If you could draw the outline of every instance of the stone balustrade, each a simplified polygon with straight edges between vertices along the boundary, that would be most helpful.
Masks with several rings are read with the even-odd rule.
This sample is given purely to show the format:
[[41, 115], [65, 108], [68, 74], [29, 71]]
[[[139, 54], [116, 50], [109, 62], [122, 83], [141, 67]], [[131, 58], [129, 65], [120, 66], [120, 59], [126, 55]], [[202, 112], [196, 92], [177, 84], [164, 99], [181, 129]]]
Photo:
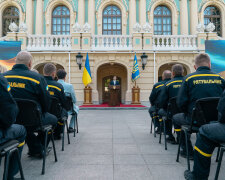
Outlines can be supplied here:
[[200, 51], [205, 50], [205, 40], [215, 40], [219, 39], [216, 33], [199, 33], [195, 35], [152, 35], [152, 33], [134, 33], [131, 35], [91, 35], [91, 33], [74, 32], [69, 35], [29, 35], [23, 32], [9, 32], [7, 36], [6, 40], [15, 40], [22, 41], [22, 50], [35, 51], [80, 51], [84, 50], [85, 51], [89, 50], [96, 51], [194, 51], [198, 50]]

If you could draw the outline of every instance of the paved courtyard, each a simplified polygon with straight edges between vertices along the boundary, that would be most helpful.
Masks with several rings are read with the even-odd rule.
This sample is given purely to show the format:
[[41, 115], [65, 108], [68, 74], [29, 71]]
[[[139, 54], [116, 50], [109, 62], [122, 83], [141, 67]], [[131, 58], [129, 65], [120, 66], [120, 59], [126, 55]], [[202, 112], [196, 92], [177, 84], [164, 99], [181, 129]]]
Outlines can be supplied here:
[[[164, 151], [164, 142], [160, 145], [158, 142], [158, 137], [154, 138], [152, 134], [149, 133], [150, 119], [147, 110], [81, 110], [79, 116], [79, 134], [74, 138], [71, 133], [71, 143], [69, 146], [66, 141], [65, 152], [61, 152], [61, 141], [56, 141], [57, 148], [58, 162], [54, 162], [53, 152], [47, 157], [46, 166], [46, 174], [41, 176], [41, 170], [42, 160], [32, 159], [27, 156], [27, 147], [24, 148], [22, 160], [25, 175], [27, 180], [90, 180], [145, 180], [183, 180], [183, 173], [186, 168], [186, 160], [180, 157], [180, 164], [175, 161], [177, 149], [177, 146], [168, 144], [168, 151]], [[210, 179], [214, 178], [216, 166], [214, 154], [211, 175]], [[221, 171], [220, 180], [224, 179], [225, 175], [225, 163], [224, 161]]]

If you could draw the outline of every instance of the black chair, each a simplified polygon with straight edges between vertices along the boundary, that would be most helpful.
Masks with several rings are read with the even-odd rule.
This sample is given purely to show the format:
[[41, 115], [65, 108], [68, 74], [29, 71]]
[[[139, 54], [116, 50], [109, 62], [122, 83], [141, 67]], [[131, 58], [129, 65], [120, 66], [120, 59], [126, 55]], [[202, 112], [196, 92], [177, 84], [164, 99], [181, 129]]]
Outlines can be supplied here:
[[72, 114], [71, 115], [75, 117], [74, 130], [74, 138], [76, 135], [76, 131], [78, 134], [78, 121], [77, 114], [74, 110], [72, 98], [72, 97], [68, 95], [66, 96], [67, 102], [67, 107], [68, 105], [67, 110], [72, 112]]
[[57, 162], [57, 157], [54, 140], [52, 125], [43, 125], [42, 122], [42, 118], [41, 120], [42, 115], [37, 103], [35, 101], [31, 100], [19, 99], [15, 99], [17, 104], [19, 108], [19, 114], [18, 114], [16, 123], [19, 124], [20, 124], [26, 127], [27, 132], [39, 132], [44, 133], [45, 137], [44, 145], [43, 160], [42, 170], [42, 174], [45, 174], [45, 164], [46, 158], [47, 144], [48, 134], [50, 134], [50, 138], [52, 142], [54, 152], [55, 162]]
[[218, 180], [220, 169], [223, 157], [223, 155], [225, 151], [225, 143], [221, 143], [223, 144], [220, 144], [220, 147], [218, 153], [219, 151], [219, 156], [217, 168], [215, 178], [215, 180]]
[[178, 113], [180, 113], [180, 111], [177, 105], [176, 101], [177, 97], [172, 97], [174, 98], [169, 99], [169, 102], [167, 108], [167, 113], [166, 117], [164, 116], [162, 117], [162, 121], [160, 131], [160, 136], [159, 143], [161, 143], [162, 129], [162, 124], [163, 122], [164, 132], [165, 148], [165, 150], [167, 150], [167, 146], [166, 133], [166, 121], [170, 119], [171, 121], [172, 116]]
[[[218, 115], [217, 106], [220, 98], [218, 97], [210, 97], [208, 98], [203, 98], [196, 101], [195, 107], [192, 112], [192, 120], [191, 125], [184, 125], [181, 127], [181, 131], [183, 131], [185, 136], [186, 153], [187, 159], [188, 170], [190, 170], [190, 162], [188, 144], [188, 134], [197, 133], [198, 133], [199, 129], [202, 125], [210, 123], [212, 121], [217, 121], [218, 117]], [[180, 149], [181, 143], [181, 134], [180, 132], [179, 145], [178, 147], [177, 160], [175, 161], [179, 162]]]
[[24, 177], [22, 166], [21, 164], [20, 157], [18, 148], [19, 142], [16, 140], [11, 140], [9, 141], [8, 141], [0, 145], [0, 158], [6, 157], [5, 158], [4, 169], [3, 180], [7, 180], [8, 178], [9, 162], [11, 156], [14, 152], [16, 154], [17, 160], [19, 167], [20, 175], [22, 180], [26, 179]]
[[67, 133], [68, 144], [70, 144], [70, 139], [69, 135], [68, 124], [67, 117], [62, 117], [62, 111], [63, 109], [58, 98], [52, 96], [51, 99], [51, 103], [50, 110], [49, 112], [57, 117], [58, 121], [58, 123], [63, 123], [63, 129], [62, 136], [63, 134], [62, 141], [62, 151], [64, 151], [64, 145], [65, 131], [65, 127], [66, 125]]

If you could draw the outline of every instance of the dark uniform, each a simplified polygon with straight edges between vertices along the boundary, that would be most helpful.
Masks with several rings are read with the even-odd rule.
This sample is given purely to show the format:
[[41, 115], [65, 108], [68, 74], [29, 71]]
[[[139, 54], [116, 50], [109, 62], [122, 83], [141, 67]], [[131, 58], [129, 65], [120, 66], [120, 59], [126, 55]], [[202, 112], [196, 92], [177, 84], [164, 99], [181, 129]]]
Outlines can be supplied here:
[[[0, 105], [0, 144], [1, 144], [14, 139], [19, 141], [19, 152], [21, 157], [21, 155], [26, 135], [26, 130], [23, 126], [15, 124], [16, 118], [18, 111], [18, 110], [17, 106], [10, 93], [11, 89], [6, 79], [1, 75], [0, 76], [0, 100], [1, 98]], [[8, 175], [9, 175], [8, 179], [13, 179], [14, 175], [16, 175], [19, 169], [19, 167], [16, 158], [17, 158], [14, 154], [10, 159], [9, 170]]]
[[[159, 82], [154, 85], [151, 93], [149, 99], [151, 106], [149, 109], [149, 113], [151, 117], [152, 119], [153, 117], [153, 113], [157, 111], [159, 103], [159, 95], [161, 91], [163, 86], [164, 86], [166, 82], [170, 80], [171, 79], [166, 79], [164, 80]], [[157, 120], [155, 126], [158, 127], [159, 127], [159, 123]]]
[[[48, 90], [51, 96], [53, 96], [57, 98], [61, 104], [63, 108], [62, 113], [62, 117], [68, 117], [66, 109], [67, 108], [66, 101], [66, 97], [65, 95], [63, 86], [61, 84], [54, 80], [53, 79], [51, 76], [45, 76], [45, 79], [48, 85]], [[62, 134], [63, 128], [63, 124], [62, 119], [58, 119], [58, 123], [57, 126], [54, 131], [55, 136], [60, 136], [61, 132]]]
[[[53, 126], [57, 124], [57, 118], [49, 113], [47, 113], [49, 109], [50, 96], [48, 92], [48, 87], [46, 82], [43, 76], [34, 72], [29, 70], [27, 66], [23, 64], [17, 64], [13, 66], [12, 70], [8, 71], [9, 72], [4, 73], [4, 76], [8, 81], [11, 88], [11, 93], [14, 98], [19, 98], [33, 100], [37, 102], [42, 112], [42, 117], [43, 125], [47, 125], [49, 124], [53, 125]], [[29, 153], [32, 154], [42, 154], [43, 151], [44, 137], [41, 133], [37, 136], [33, 133], [28, 132], [26, 140], [29, 148]]]
[[[180, 132], [181, 125], [190, 125], [191, 123], [191, 117], [192, 111], [195, 105], [195, 102], [199, 99], [207, 97], [220, 97], [225, 87], [225, 82], [223, 78], [219, 75], [212, 72], [208, 67], [202, 66], [197, 69], [196, 72], [190, 74], [185, 77], [180, 90], [178, 94], [177, 103], [178, 107], [180, 107], [180, 108], [183, 113], [176, 114], [173, 118], [173, 122], [176, 130]], [[182, 132], [181, 141], [181, 146], [183, 149], [184, 154], [186, 151], [184, 141], [184, 135]], [[190, 139], [189, 137], [188, 142], [191, 154], [193, 150]]]
[[[159, 108], [162, 108], [159, 111], [159, 115], [164, 116], [168, 115], [167, 114], [167, 106], [170, 99], [177, 96], [180, 88], [183, 81], [183, 76], [179, 75], [177, 76], [176, 76], [171, 80], [166, 83], [164, 87], [163, 85], [159, 98]], [[167, 121], [166, 122], [166, 132], [169, 137], [174, 138], [172, 134], [172, 117], [168, 117]]]
[[195, 149], [194, 154], [194, 164], [193, 173], [196, 179], [208, 179], [209, 173], [210, 171], [211, 157], [214, 150], [218, 145], [220, 143], [225, 143], [225, 90], [222, 97], [219, 102], [218, 107], [218, 121], [220, 122], [216, 122], [211, 124], [203, 125], [199, 130], [199, 132], [197, 136], [197, 140], [194, 149]]

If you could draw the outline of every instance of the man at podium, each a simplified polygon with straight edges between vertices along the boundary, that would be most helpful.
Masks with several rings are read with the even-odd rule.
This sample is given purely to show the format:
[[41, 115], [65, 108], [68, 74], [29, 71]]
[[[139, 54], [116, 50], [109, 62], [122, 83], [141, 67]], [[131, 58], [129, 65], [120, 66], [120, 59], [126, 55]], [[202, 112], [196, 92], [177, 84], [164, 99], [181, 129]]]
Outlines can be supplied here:
[[110, 83], [109, 88], [110, 92], [110, 96], [109, 103], [108, 102], [109, 106], [118, 106], [120, 105], [119, 94], [120, 89], [120, 85], [119, 81], [118, 81], [116, 76], [114, 76], [112, 81]]
[[118, 77], [114, 76], [112, 82], [111, 80], [110, 85], [115, 86], [116, 86], [120, 85], [118, 80], [117, 79], [117, 78]]

